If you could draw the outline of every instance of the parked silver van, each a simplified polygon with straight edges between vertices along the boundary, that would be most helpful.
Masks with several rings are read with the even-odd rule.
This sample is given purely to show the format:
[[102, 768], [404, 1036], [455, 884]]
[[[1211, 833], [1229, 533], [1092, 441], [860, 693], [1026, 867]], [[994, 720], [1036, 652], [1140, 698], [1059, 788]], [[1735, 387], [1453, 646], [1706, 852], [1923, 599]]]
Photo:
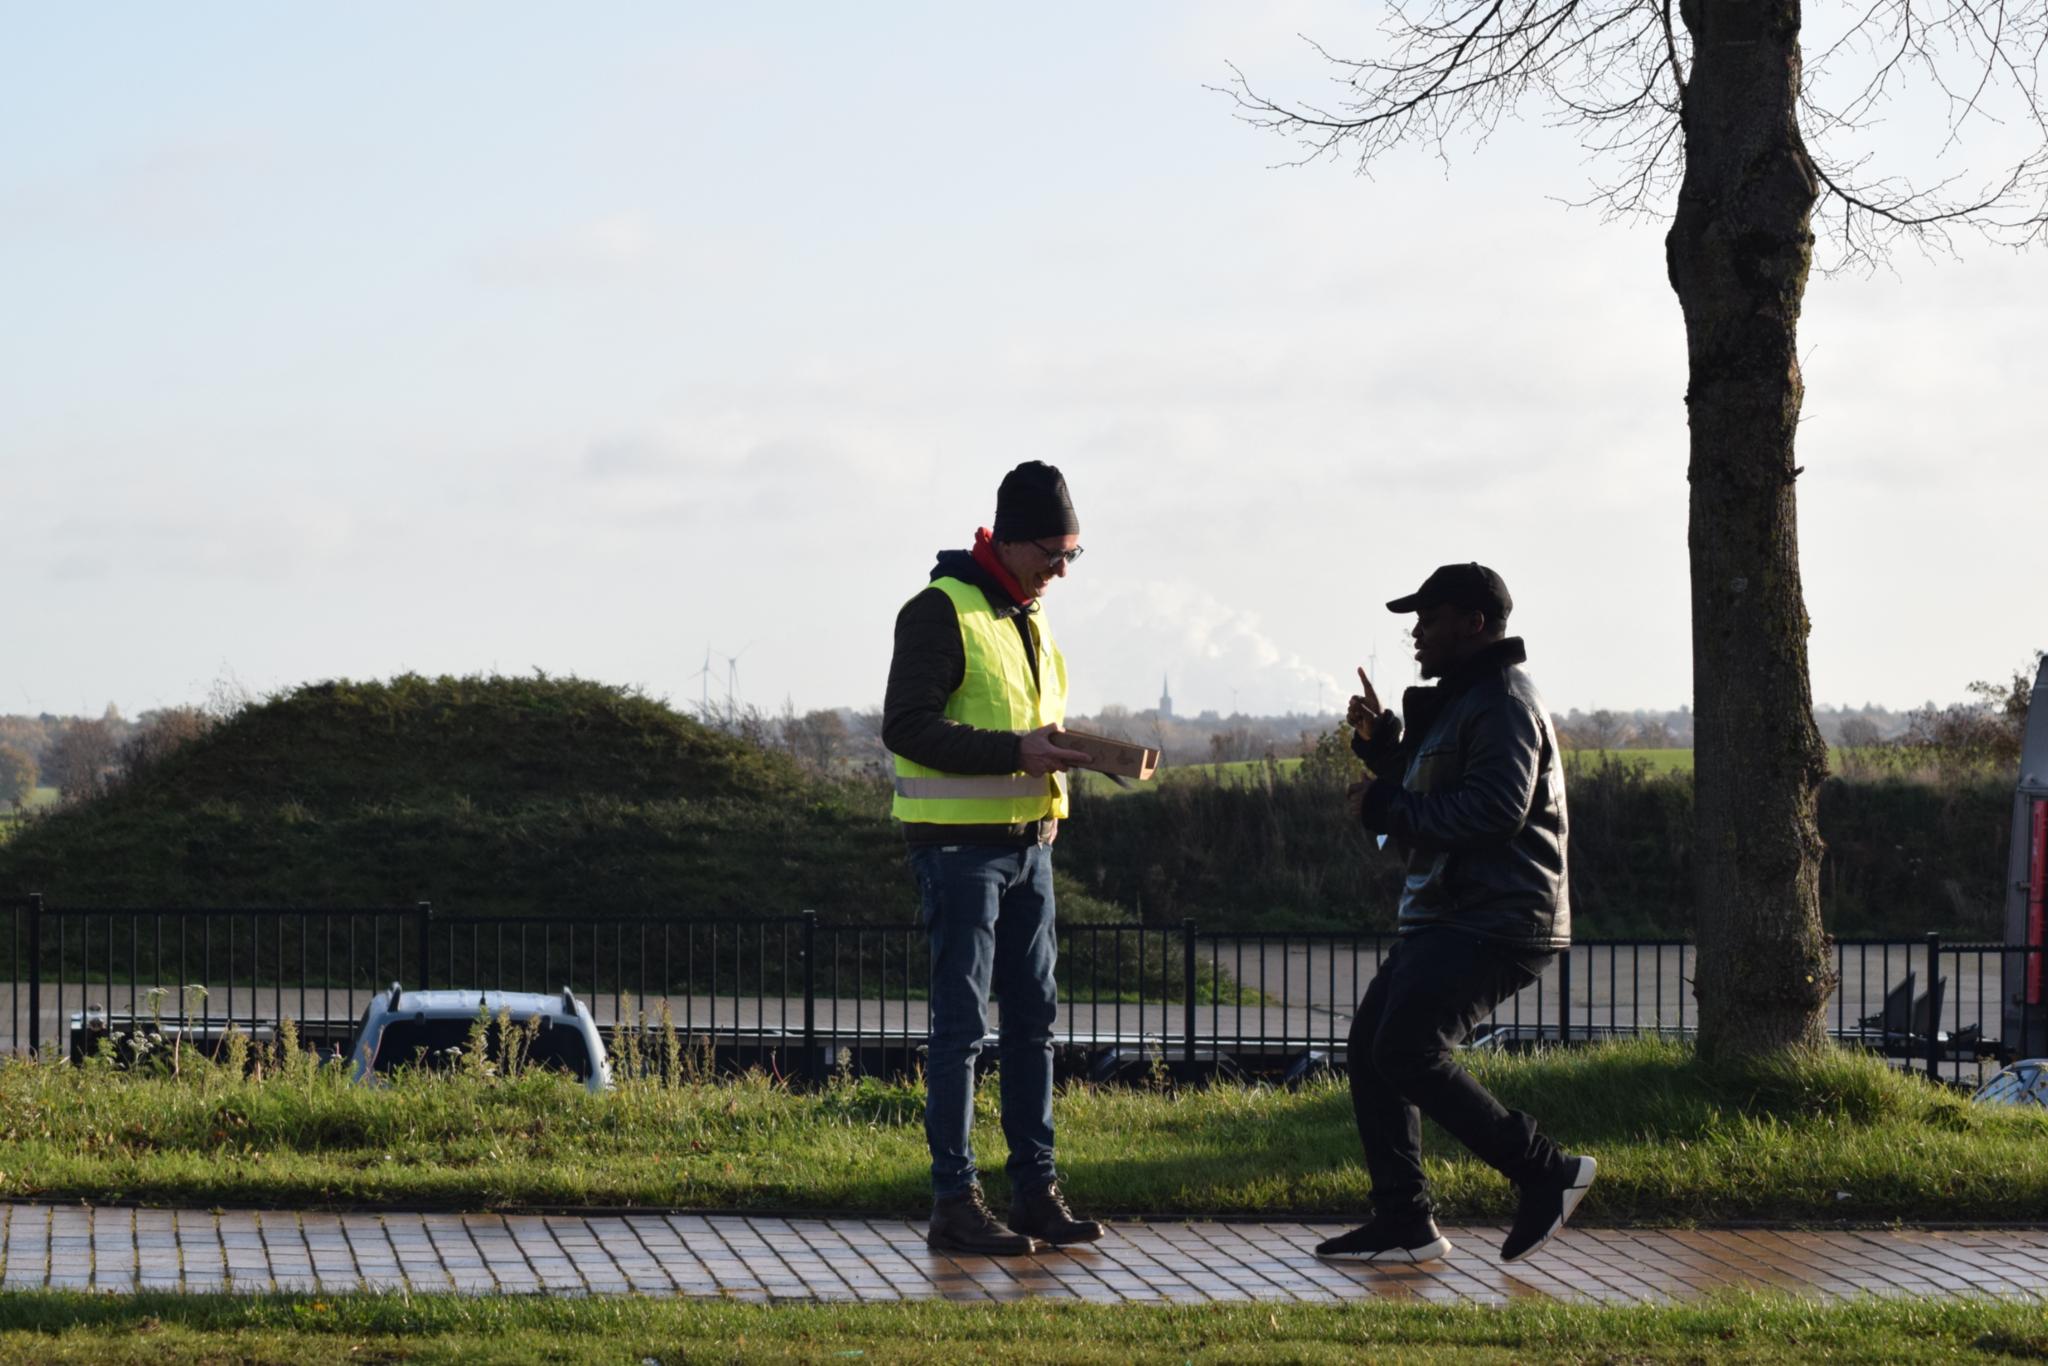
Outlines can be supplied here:
[[352, 1080], [365, 1083], [401, 1067], [448, 1068], [470, 1043], [473, 1028], [480, 1017], [486, 1021], [484, 1039], [486, 1056], [496, 1063], [504, 1054], [498, 1021], [502, 1014], [513, 1028], [533, 1031], [531, 1045], [524, 1052], [525, 1065], [568, 1072], [596, 1093], [611, 1086], [611, 1071], [603, 1043], [588, 1009], [566, 987], [558, 994], [442, 989], [406, 992], [396, 982], [368, 1005], [359, 1023], [348, 1063]]

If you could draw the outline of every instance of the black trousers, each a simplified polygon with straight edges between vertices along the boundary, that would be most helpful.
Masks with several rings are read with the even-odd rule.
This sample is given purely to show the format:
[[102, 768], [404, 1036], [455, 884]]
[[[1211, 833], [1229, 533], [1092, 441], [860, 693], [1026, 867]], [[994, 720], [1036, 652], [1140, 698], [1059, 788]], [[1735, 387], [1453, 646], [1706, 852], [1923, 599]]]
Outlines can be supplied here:
[[1553, 952], [1519, 948], [1450, 928], [1431, 928], [1402, 936], [1383, 962], [1356, 1010], [1349, 1038], [1349, 1080], [1376, 1211], [1396, 1215], [1425, 1205], [1428, 1189], [1421, 1162], [1421, 1115], [1426, 1115], [1513, 1183], [1522, 1184], [1555, 1174], [1563, 1166], [1563, 1155], [1526, 1114], [1508, 1111], [1456, 1062], [1453, 1050], [1495, 1006], [1538, 978]]

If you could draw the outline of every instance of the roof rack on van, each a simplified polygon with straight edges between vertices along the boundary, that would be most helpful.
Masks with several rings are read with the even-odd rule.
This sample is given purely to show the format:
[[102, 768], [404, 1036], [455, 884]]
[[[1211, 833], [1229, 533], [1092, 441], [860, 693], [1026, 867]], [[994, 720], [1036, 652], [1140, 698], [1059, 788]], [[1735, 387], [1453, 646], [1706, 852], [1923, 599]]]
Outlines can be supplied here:
[[573, 1017], [577, 1011], [577, 1002], [570, 987], [565, 985], [561, 991], [561, 999], [564, 1012]]
[[393, 981], [389, 989], [388, 1009], [395, 1011], [399, 1009], [402, 995], [402, 988], [398, 982]]

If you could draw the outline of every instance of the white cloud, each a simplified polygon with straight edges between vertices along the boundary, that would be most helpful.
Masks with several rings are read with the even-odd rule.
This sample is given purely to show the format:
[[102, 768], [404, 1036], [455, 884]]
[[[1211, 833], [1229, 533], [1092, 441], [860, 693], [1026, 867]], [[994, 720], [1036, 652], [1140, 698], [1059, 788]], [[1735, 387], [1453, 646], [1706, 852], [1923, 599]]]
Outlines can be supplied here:
[[575, 250], [590, 261], [629, 264], [646, 258], [655, 242], [653, 226], [646, 216], [639, 213], [629, 212], [606, 216], [581, 225], [571, 233], [569, 240]]
[[247, 128], [228, 126], [150, 138], [90, 166], [74, 166], [0, 185], [0, 236], [13, 237], [48, 233], [55, 237], [108, 234], [152, 243], [231, 234], [249, 217], [261, 218], [265, 197], [300, 188], [304, 173], [270, 134]]
[[61, 518], [51, 530], [50, 576], [63, 581], [112, 575], [275, 580], [338, 561], [347, 553], [354, 534], [353, 518], [346, 508], [312, 505], [251, 507], [173, 501], [162, 506], [89, 510]]
[[[49, 23], [95, 62], [46, 64], [8, 94], [40, 134], [0, 174], [9, 330], [0, 340], [0, 482], [49, 581], [28, 597], [31, 685], [54, 695], [161, 697], [191, 673], [125, 644], [195, 585], [215, 610], [199, 668], [230, 655], [266, 681], [411, 663], [458, 669], [515, 660], [676, 688], [694, 667], [670, 646], [785, 631], [748, 655], [749, 688], [808, 707], [879, 700], [893, 614], [939, 548], [964, 545], [1009, 464], [1044, 457], [1068, 469], [1091, 552], [1053, 600], [1084, 703], [1150, 704], [1166, 671], [1185, 709], [1331, 704], [1376, 641], [1391, 673], [1401, 627], [1379, 605], [1448, 559], [1487, 558], [1516, 585], [1538, 672], [1556, 706], [1676, 704], [1687, 696], [1685, 337], [1654, 229], [1619, 229], [1543, 198], [1577, 193], [1587, 175], [1569, 133], [1519, 126], [1446, 169], [1418, 156], [1363, 182], [1338, 164], [1269, 172], [1287, 153], [1201, 89], [1235, 59], [1277, 94], [1329, 91], [1301, 32], [1354, 52], [1376, 41], [1371, 17], [1335, 0], [1200, 4], [1046, 9], [1004, 29], [859, 14], [655, 7], [610, 24], [445, 22], [472, 58], [450, 68], [356, 24], [307, 42], [304, 19], [196, 45], [187, 19], [138, 15], [122, 32], [141, 85], [97, 60], [108, 36], [58, 7]], [[2048, 497], [2035, 369], [2048, 268], [1983, 251], [1961, 266], [1901, 259], [1899, 278], [1815, 280], [1801, 325], [1809, 395], [1801, 441], [1802, 566], [1814, 611], [1816, 695], [1899, 702], [1951, 695], [2041, 643], [2022, 588], [2032, 573], [2023, 518]], [[278, 616], [301, 622], [296, 654], [279, 646]], [[380, 91], [370, 104], [327, 98], [340, 87]], [[162, 85], [169, 42], [192, 59]]]
[[1065, 584], [1048, 597], [1048, 611], [1073, 671], [1075, 711], [1091, 711], [1108, 701], [1147, 705], [1163, 675], [1170, 679], [1178, 710], [1189, 713], [1204, 709], [1261, 713], [1338, 706], [1347, 692], [1341, 679], [1284, 647], [1269, 634], [1259, 614], [1185, 582], [1145, 580], [1118, 585], [1098, 594], [1074, 591], [1072, 603], [1061, 600]]
[[478, 265], [479, 276], [487, 283], [503, 286], [602, 285], [633, 280], [671, 264], [664, 255], [665, 238], [651, 216], [639, 210], [619, 210], [562, 226], [531, 237], [499, 244], [485, 252]]

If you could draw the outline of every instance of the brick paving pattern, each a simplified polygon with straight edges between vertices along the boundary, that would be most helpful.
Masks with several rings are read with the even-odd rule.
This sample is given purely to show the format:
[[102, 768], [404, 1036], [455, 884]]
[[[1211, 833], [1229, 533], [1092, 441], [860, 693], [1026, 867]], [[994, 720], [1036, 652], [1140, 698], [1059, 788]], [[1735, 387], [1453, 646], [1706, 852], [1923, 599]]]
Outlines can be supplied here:
[[414, 1292], [674, 1295], [759, 1301], [811, 1301], [1072, 1299], [1097, 1302], [1340, 1301], [1380, 1298], [1409, 1301], [1498, 1303], [1517, 1298], [1622, 1303], [1672, 1302], [1728, 1287], [1776, 1289], [1827, 1300], [1863, 1295], [1988, 1296], [2048, 1301], [2048, 1229], [1815, 1231], [1730, 1229], [1569, 1229], [1542, 1252], [1511, 1267], [1497, 1262], [1501, 1227], [1446, 1227], [1456, 1251], [1425, 1266], [1368, 1267], [1320, 1261], [1311, 1249], [1340, 1225], [1303, 1223], [1123, 1222], [1098, 1244], [1029, 1258], [993, 1259], [937, 1254], [924, 1247], [922, 1223], [888, 1219], [639, 1214], [623, 1216], [175, 1211], [22, 1204], [0, 1207], [0, 1290], [311, 1292], [406, 1289]]

